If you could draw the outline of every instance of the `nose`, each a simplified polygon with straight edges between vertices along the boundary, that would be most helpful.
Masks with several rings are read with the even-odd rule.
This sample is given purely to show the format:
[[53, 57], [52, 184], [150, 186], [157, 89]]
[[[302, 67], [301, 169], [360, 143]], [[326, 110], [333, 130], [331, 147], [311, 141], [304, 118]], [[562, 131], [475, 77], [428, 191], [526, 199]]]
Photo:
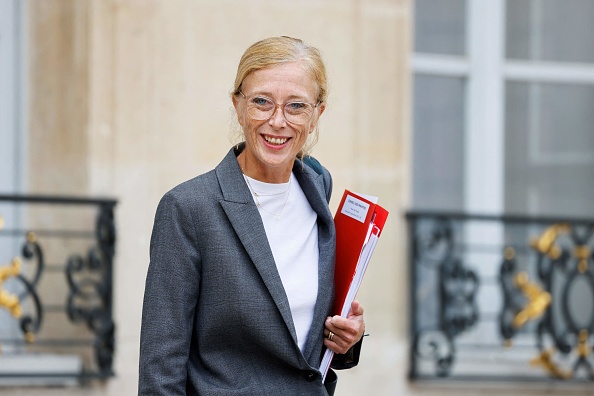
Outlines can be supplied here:
[[275, 108], [273, 113], [269, 119], [269, 124], [270, 126], [278, 128], [284, 126], [286, 121], [283, 111], [283, 104], [275, 104]]

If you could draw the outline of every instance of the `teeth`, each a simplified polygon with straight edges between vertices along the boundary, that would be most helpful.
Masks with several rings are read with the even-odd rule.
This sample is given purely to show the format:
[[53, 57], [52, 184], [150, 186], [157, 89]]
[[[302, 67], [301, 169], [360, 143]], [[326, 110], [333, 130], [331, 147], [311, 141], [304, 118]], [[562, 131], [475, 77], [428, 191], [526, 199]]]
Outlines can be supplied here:
[[266, 136], [265, 135], [265, 140], [269, 143], [276, 145], [280, 145], [285, 143], [288, 139], [286, 138], [274, 138]]

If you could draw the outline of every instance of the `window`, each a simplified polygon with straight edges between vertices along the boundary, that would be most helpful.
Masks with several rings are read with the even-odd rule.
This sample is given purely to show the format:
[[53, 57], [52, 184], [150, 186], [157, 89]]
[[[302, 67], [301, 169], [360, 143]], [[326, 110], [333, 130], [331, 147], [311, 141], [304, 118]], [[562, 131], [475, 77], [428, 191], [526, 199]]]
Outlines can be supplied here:
[[414, 73], [413, 180], [413, 203], [417, 209], [443, 209], [499, 213], [503, 212], [542, 215], [590, 215], [594, 210], [594, 161], [594, 40], [594, 1], [584, 0], [415, 0], [415, 50], [412, 67]]

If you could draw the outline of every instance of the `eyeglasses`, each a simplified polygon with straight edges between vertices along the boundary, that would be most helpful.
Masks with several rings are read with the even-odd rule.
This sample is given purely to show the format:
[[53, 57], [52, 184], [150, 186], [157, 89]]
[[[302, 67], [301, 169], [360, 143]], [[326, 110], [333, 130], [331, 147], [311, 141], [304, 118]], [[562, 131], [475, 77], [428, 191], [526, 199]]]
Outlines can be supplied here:
[[252, 119], [261, 121], [270, 119], [275, 112], [277, 107], [281, 106], [285, 120], [291, 124], [300, 125], [304, 125], [311, 121], [315, 110], [321, 102], [319, 102], [314, 105], [306, 102], [290, 102], [277, 104], [272, 100], [261, 96], [247, 97], [241, 90], [237, 91], [247, 100], [247, 113]]

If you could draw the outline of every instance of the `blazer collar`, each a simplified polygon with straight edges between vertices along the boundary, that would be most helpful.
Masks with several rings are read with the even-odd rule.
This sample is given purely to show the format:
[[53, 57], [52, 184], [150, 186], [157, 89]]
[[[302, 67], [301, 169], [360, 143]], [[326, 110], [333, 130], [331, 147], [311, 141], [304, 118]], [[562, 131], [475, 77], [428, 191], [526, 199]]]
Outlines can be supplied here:
[[[244, 148], [244, 143], [232, 148], [215, 170], [223, 197], [221, 204], [232, 226], [263, 280], [291, 335], [297, 348], [297, 338], [289, 303], [269, 245], [259, 211], [244, 180], [243, 175], [236, 158]], [[292, 169], [312, 208], [318, 216], [319, 268], [318, 277], [319, 287], [312, 327], [305, 346], [304, 355], [308, 362], [317, 361], [317, 357], [311, 355], [323, 334], [323, 327], [316, 326], [317, 322], [323, 324], [333, 297], [334, 255], [334, 233], [333, 220], [325, 198], [323, 176], [318, 174], [300, 161], [296, 160]]]

